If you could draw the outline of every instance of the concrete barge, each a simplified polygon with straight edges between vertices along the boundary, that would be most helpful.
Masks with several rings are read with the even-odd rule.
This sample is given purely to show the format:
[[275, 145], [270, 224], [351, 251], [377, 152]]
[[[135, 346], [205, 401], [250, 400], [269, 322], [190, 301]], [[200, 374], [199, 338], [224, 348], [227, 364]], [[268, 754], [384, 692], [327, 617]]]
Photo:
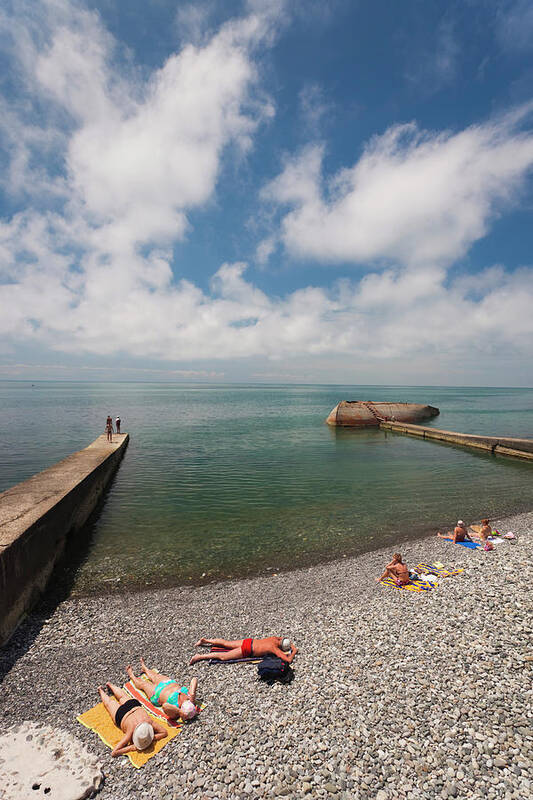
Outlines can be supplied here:
[[68, 538], [81, 528], [97, 505], [120, 463], [129, 440], [128, 434], [116, 434], [111, 444], [103, 434], [86, 448], [69, 456], [60, 462], [0, 494], [0, 646], [4, 645], [20, 620], [36, 601], [44, 589], [55, 565], [63, 553]]
[[504, 455], [533, 461], [533, 439], [487, 436], [463, 433], [422, 426], [417, 422], [437, 416], [440, 412], [438, 408], [432, 406], [412, 403], [394, 403], [367, 401], [341, 401], [332, 410], [325, 421], [330, 425], [343, 427], [364, 428], [372, 427], [432, 440], [488, 451], [494, 455]]
[[432, 418], [440, 413], [438, 408], [428, 405], [412, 403], [403, 403], [364, 401], [341, 401], [332, 410], [326, 420], [327, 424], [334, 426], [363, 428], [370, 427], [379, 427], [383, 421], [395, 421], [407, 423], [414, 423]]

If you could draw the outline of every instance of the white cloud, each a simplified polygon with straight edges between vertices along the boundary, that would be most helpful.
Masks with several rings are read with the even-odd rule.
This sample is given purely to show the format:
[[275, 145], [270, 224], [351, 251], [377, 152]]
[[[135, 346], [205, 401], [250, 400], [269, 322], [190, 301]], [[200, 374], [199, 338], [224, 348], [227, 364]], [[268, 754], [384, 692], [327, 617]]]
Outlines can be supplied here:
[[329, 290], [310, 287], [273, 299], [246, 280], [244, 264], [224, 264], [213, 278], [209, 292], [203, 292], [187, 280], [174, 285], [154, 280], [150, 289], [134, 281], [125, 287], [109, 285], [109, 273], [93, 271], [81, 294], [61, 281], [61, 268], [50, 262], [55, 253], [47, 251], [46, 237], [28, 221], [28, 231], [20, 224], [17, 239], [28, 254], [33, 235], [40, 244], [38, 268], [29, 264], [17, 282], [2, 286], [2, 334], [15, 334], [20, 341], [36, 340], [53, 349], [80, 356], [94, 353], [109, 357], [117, 352], [172, 361], [227, 361], [250, 358], [288, 359], [345, 354], [347, 367], [358, 362], [409, 362], [410, 370], [429, 356], [443, 364], [459, 361], [490, 372], [494, 352], [520, 356], [529, 364], [533, 355], [533, 269], [523, 269], [511, 274], [496, 266], [476, 276], [463, 276], [449, 283], [445, 269], [392, 269], [367, 275], [357, 282], [343, 281]]
[[[12, 18], [14, 35], [13, 53], [19, 60], [18, 70], [25, 69], [25, 92], [32, 95], [34, 119], [38, 119], [37, 107], [51, 105], [46, 120], [28, 133], [28, 114], [11, 115], [8, 131], [12, 173], [18, 173], [18, 184], [30, 183], [28, 138], [36, 145], [39, 129], [48, 131], [52, 123], [63, 117], [55, 129], [57, 143], [63, 145], [61, 184], [69, 202], [67, 213], [76, 223], [86, 245], [104, 252], [122, 252], [141, 243], [169, 241], [185, 236], [188, 211], [206, 204], [213, 195], [224, 149], [233, 144], [245, 152], [251, 145], [252, 136], [263, 115], [272, 115], [272, 104], [258, 102], [249, 92], [257, 77], [250, 51], [265, 37], [271, 37], [275, 21], [267, 12], [227, 23], [202, 46], [188, 45], [172, 56], [145, 81], [117, 69], [115, 40], [104, 30], [98, 15], [63, 0], [49, 0], [31, 15], [23, 2]], [[26, 18], [33, 19], [40, 14], [39, 25], [23, 26]]]
[[181, 41], [197, 44], [201, 44], [205, 39], [208, 34], [211, 18], [215, 9], [213, 0], [195, 0], [195, 2], [180, 4], [176, 12], [176, 18], [175, 23], [177, 33]]
[[420, 131], [414, 123], [394, 126], [369, 143], [360, 159], [351, 167], [342, 170], [327, 180], [322, 175], [323, 147], [311, 146], [287, 162], [283, 172], [263, 190], [264, 199], [280, 206], [290, 206], [281, 221], [281, 240], [292, 255], [330, 262], [366, 262], [372, 259], [388, 259], [410, 265], [429, 263], [449, 264], [464, 254], [474, 241], [486, 234], [489, 224], [506, 204], [516, 201], [526, 176], [533, 166], [533, 132], [519, 129], [533, 108], [529, 105], [503, 117], [456, 133], [433, 133]]
[[[120, 62], [119, 46], [103, 26], [98, 15], [69, 0], [46, 0], [37, 7], [22, 0], [1, 14], [0, 26], [8, 45], [13, 78], [25, 102], [12, 102], [1, 130], [10, 167], [5, 189], [15, 202], [25, 193], [31, 201], [27, 208], [1, 223], [0, 231], [0, 289], [3, 313], [0, 325], [5, 335], [44, 338], [54, 347], [74, 349], [81, 340], [81, 349], [110, 351], [125, 346], [137, 349], [145, 334], [137, 329], [140, 321], [157, 335], [160, 317], [151, 292], [168, 289], [174, 277], [169, 262], [172, 243], [184, 237], [189, 228], [188, 213], [212, 201], [224, 152], [231, 146], [246, 153], [262, 117], [272, 115], [272, 103], [257, 100], [251, 90], [258, 80], [252, 54], [262, 41], [272, 42], [281, 2], [266, 3], [259, 12], [227, 22], [201, 46], [187, 45], [144, 81], [131, 65]], [[174, 290], [185, 306], [196, 291], [194, 287], [178, 285]], [[120, 291], [120, 309], [111, 298]], [[124, 332], [117, 343], [114, 325]], [[161, 352], [155, 344], [147, 350]], [[50, 211], [50, 197], [57, 208]]]
[[[81, 124], [69, 141], [67, 163], [73, 197], [85, 219], [92, 222], [92, 232], [102, 250], [122, 252], [138, 243], [170, 240], [183, 237], [187, 229], [187, 211], [205, 204], [213, 194], [223, 149], [232, 142], [244, 150], [249, 148], [260, 110], [249, 113], [243, 108], [248, 99], [248, 90], [255, 77], [254, 67], [246, 52], [247, 39], [240, 40], [238, 31], [225, 28], [203, 47], [186, 46], [181, 52], [170, 57], [141, 90], [120, 83], [119, 91], [114, 87], [107, 64], [106, 36], [99, 36], [98, 24], [93, 20], [85, 31], [62, 29], [55, 34], [51, 48], [37, 59], [37, 76], [41, 83]], [[255, 28], [243, 35], [257, 36]], [[86, 39], [91, 40], [90, 48], [82, 46]]]
[[[253, 371], [274, 374], [260, 359], [283, 361], [343, 357], [343, 363], [408, 361], [411, 366], [437, 354], [440, 359], [471, 359], [488, 365], [495, 350], [531, 357], [533, 353], [533, 271], [526, 268], [511, 275], [497, 266], [477, 276], [449, 282], [445, 267], [483, 233], [502, 202], [512, 202], [533, 159], [532, 135], [518, 131], [525, 112], [455, 134], [422, 134], [413, 126], [395, 127], [371, 143], [358, 163], [325, 183], [321, 175], [323, 150], [316, 145], [291, 161], [266, 191], [271, 201], [290, 205], [281, 229], [283, 243], [294, 253], [328, 261], [388, 259], [395, 267], [327, 288], [305, 287], [281, 297], [269, 296], [248, 280], [244, 263], [222, 264], [206, 290], [173, 275], [171, 246], [191, 230], [190, 213], [213, 201], [223, 158], [230, 147], [246, 154], [259, 123], [272, 112], [271, 104], [260, 100], [253, 48], [273, 41], [282, 5], [251, 3], [248, 16], [226, 23], [200, 45], [187, 45], [145, 80], [132, 66], [123, 67], [118, 46], [95, 13], [63, 0], [48, 0], [35, 8], [20, 2], [12, 24], [22, 102], [12, 105], [2, 131], [11, 166], [4, 184], [15, 206], [23, 195], [29, 202], [0, 222], [0, 341], [67, 353], [70, 359], [97, 354], [107, 360], [119, 353], [135, 358], [180, 362], [177, 377], [204, 378], [221, 375], [213, 363], [249, 358]], [[279, 375], [308, 375], [303, 362], [295, 370], [280, 365]], [[277, 244], [275, 235], [261, 246], [267, 259]], [[23, 25], [30, 8], [34, 27]]]
[[5, 325], [10, 321], [10, 309], [28, 308], [24, 315], [15, 314], [13, 325], [28, 324], [28, 328], [19, 328], [19, 335], [38, 336], [53, 348], [73, 353], [97, 353], [108, 356], [120, 349], [137, 356], [162, 358], [170, 360], [227, 359], [260, 356], [279, 359], [308, 354], [346, 353], [354, 360], [370, 356], [375, 360], [419, 358], [430, 353], [443, 358], [475, 353], [478, 359], [490, 359], [496, 347], [531, 356], [533, 349], [533, 321], [529, 310], [533, 301], [533, 269], [523, 269], [511, 275], [495, 268], [475, 278], [461, 278], [447, 287], [444, 270], [422, 271], [389, 270], [381, 274], [368, 274], [359, 283], [343, 282], [329, 290], [309, 287], [280, 298], [270, 298], [244, 279], [244, 264], [225, 264], [214, 277], [210, 293], [204, 293], [189, 282], [148, 292], [136, 287], [117, 303], [109, 302], [109, 287], [97, 283], [73, 309], [69, 305], [69, 295], [56, 283], [44, 292], [32, 288], [32, 280], [13, 286]]
[[74, 365], [50, 363], [42, 363], [34, 362], [11, 362], [0, 364], [0, 376], [11, 379], [46, 380], [53, 376], [66, 380], [71, 379], [74, 372], [75, 378], [94, 380], [118, 379], [123, 380], [164, 380], [201, 381], [222, 381], [226, 374], [220, 371], [204, 369], [200, 370], [187, 369], [151, 368], [113, 363], [112, 365]]
[[276, 249], [277, 240], [275, 234], [262, 240], [257, 247], [256, 254], [256, 259], [259, 264], [266, 264]]

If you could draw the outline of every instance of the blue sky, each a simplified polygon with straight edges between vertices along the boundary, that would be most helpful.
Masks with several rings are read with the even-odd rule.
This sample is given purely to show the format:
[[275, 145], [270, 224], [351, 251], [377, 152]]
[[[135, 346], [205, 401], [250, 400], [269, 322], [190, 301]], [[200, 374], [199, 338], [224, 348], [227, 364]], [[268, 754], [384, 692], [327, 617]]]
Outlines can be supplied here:
[[523, 0], [450, 2], [315, 0], [181, 3], [164, 0], [101, 0], [90, 2], [8, 0], [0, 13], [0, 378], [235, 381], [533, 386], [533, 6]]

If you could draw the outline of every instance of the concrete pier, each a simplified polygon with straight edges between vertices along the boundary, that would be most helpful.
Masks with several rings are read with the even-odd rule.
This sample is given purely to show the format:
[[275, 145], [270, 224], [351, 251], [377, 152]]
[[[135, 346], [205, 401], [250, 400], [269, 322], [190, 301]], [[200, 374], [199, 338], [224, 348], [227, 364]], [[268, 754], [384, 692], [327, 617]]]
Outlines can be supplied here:
[[492, 437], [448, 431], [420, 425], [386, 421], [382, 421], [379, 427], [383, 430], [387, 430], [419, 437], [420, 438], [436, 440], [487, 451], [497, 455], [506, 455], [533, 461], [533, 440], [508, 437]]
[[44, 589], [55, 565], [62, 554], [68, 538], [83, 526], [96, 506], [121, 461], [129, 440], [128, 434], [113, 435], [113, 442], [109, 443], [103, 434], [86, 448], [73, 454], [51, 467], [0, 494], [0, 647], [6, 642], [21, 618], [32, 606]]

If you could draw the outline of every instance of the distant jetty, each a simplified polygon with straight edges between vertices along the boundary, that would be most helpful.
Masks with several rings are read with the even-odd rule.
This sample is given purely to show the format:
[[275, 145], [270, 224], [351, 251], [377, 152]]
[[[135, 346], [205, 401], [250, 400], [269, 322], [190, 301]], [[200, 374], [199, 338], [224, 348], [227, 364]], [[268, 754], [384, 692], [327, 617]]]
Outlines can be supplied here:
[[399, 403], [364, 401], [341, 401], [331, 411], [326, 420], [330, 426], [357, 428], [374, 428], [436, 441], [488, 451], [493, 455], [503, 455], [533, 461], [533, 439], [487, 436], [450, 431], [419, 425], [420, 421], [437, 416], [441, 412], [434, 406], [411, 403]]
[[438, 408], [428, 405], [412, 403], [363, 401], [359, 400], [349, 401], [344, 400], [338, 403], [332, 410], [326, 420], [327, 424], [334, 426], [363, 428], [372, 427], [377, 427], [383, 422], [387, 421], [409, 423], [415, 423], [435, 417], [440, 413]]

